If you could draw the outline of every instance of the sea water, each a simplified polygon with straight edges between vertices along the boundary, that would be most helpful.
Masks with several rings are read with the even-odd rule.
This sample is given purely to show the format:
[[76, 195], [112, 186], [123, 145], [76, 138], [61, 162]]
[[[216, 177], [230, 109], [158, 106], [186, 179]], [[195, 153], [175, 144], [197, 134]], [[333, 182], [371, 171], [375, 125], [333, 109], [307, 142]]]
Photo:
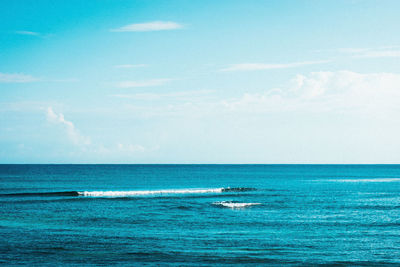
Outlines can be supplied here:
[[0, 165], [0, 265], [45, 265], [49, 266], [72, 265], [176, 265], [180, 266], [219, 265], [316, 265], [323, 264], [380, 266], [385, 265], [400, 266], [400, 165]]

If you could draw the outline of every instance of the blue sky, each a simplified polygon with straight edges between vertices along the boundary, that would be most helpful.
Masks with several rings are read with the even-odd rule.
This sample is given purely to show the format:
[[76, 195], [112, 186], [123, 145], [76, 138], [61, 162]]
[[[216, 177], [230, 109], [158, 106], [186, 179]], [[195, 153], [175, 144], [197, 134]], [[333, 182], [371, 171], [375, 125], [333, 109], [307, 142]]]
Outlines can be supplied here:
[[0, 1], [0, 163], [400, 163], [400, 66], [399, 1], [231, 1], [26, 1]]

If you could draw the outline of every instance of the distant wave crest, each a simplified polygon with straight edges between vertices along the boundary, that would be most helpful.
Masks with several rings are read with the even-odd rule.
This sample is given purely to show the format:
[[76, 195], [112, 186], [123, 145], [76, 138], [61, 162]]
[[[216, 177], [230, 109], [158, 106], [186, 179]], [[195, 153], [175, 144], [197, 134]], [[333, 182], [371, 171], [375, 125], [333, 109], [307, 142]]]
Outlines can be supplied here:
[[243, 208], [251, 206], [260, 205], [262, 204], [260, 203], [243, 203], [228, 201], [223, 201], [219, 202], [214, 202], [213, 205], [224, 207], [233, 208]]
[[[324, 181], [335, 182], [339, 182], [356, 183], [364, 183], [389, 182], [400, 182], [400, 178], [363, 178], [359, 179], [329, 179]], [[322, 181], [324, 180], [320, 180], [318, 181]]]

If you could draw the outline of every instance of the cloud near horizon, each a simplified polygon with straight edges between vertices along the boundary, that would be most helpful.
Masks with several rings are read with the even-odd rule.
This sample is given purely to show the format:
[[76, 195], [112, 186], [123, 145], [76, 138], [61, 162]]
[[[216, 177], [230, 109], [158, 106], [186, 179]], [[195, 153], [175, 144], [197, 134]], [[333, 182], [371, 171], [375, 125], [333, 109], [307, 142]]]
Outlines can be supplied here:
[[126, 25], [119, 28], [113, 29], [110, 31], [117, 32], [140, 32], [157, 31], [170, 30], [174, 30], [183, 28], [183, 25], [180, 24], [175, 22], [169, 21], [151, 21], [153, 22], [139, 23]]
[[60, 125], [64, 129], [69, 141], [74, 144], [76, 150], [72, 153], [79, 153], [77, 154], [85, 153], [89, 155], [93, 153], [112, 157], [121, 153], [125, 155], [132, 155], [140, 153], [155, 151], [158, 147], [150, 148], [146, 147], [142, 145], [129, 143], [124, 143], [118, 142], [115, 144], [111, 144], [105, 145], [101, 143], [93, 143], [89, 137], [82, 135], [72, 122], [65, 119], [64, 114], [55, 112], [52, 107], [48, 107], [46, 114], [47, 121], [51, 123], [56, 125]]
[[302, 62], [282, 63], [275, 64], [263, 63], [249, 63], [233, 64], [229, 66], [226, 68], [221, 69], [220, 71], [224, 72], [241, 71], [254, 71], [261, 70], [278, 69], [291, 68], [304, 66], [308, 65], [321, 64], [331, 62], [328, 60], [321, 60], [319, 61], [306, 61]]
[[399, 113], [398, 104], [398, 99], [400, 99], [400, 74], [392, 73], [373, 73], [365, 74], [348, 71], [338, 71], [334, 72], [324, 71], [312, 72], [306, 75], [298, 74], [285, 87], [267, 90], [263, 93], [252, 94], [246, 93], [240, 98], [223, 101], [224, 106], [230, 110], [241, 111], [246, 113], [251, 112], [271, 112], [294, 111], [305, 111], [313, 113], [326, 112], [336, 112], [345, 113], [354, 112], [366, 115], [371, 114], [375, 115], [379, 114], [386, 115], [394, 113]]
[[51, 108], [53, 107], [48, 107], [47, 110], [46, 116], [48, 121], [55, 124], [61, 125], [63, 126], [70, 141], [76, 145], [88, 145], [92, 144], [90, 138], [81, 135], [72, 122], [65, 119], [63, 114], [62, 113], [58, 113], [58, 114]]
[[[229, 114], [237, 116], [246, 116], [250, 114], [274, 114], [290, 112], [300, 112], [310, 114], [357, 114], [363, 116], [377, 116], [386, 119], [400, 118], [400, 112], [398, 100], [400, 96], [400, 74], [394, 73], [369, 73], [365, 74], [349, 71], [322, 71], [296, 75], [281, 87], [277, 88], [266, 88], [262, 92], [256, 93], [245, 92], [241, 96], [228, 98], [199, 98], [195, 101], [176, 103], [168, 102], [166, 106], [150, 107], [133, 104], [127, 109], [132, 109], [138, 116], [155, 117], [175, 116], [184, 117], [216, 117]], [[143, 100], [154, 100], [158, 98], [155, 94], [143, 94], [131, 95], [113, 95], [116, 97]], [[179, 95], [170, 95], [174, 99]]]

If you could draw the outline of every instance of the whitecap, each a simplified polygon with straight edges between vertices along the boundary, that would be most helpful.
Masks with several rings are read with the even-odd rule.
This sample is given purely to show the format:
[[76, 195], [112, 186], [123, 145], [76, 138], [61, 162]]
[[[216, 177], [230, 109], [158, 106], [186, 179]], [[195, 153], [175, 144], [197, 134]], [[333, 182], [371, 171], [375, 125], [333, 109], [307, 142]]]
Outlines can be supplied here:
[[213, 205], [225, 207], [232, 208], [243, 208], [256, 205], [261, 205], [261, 203], [244, 203], [228, 201], [222, 201], [220, 202], [214, 202]]

